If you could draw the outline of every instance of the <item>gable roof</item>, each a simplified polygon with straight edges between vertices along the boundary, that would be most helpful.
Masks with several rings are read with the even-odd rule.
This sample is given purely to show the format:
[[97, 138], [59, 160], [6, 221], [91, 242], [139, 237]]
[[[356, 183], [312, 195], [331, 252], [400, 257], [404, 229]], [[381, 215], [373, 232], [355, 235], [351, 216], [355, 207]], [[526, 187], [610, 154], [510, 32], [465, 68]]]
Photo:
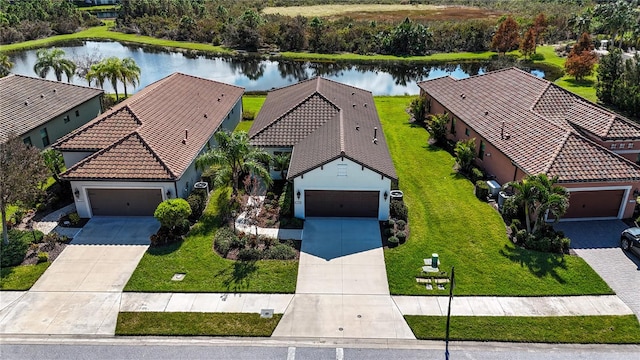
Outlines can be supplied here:
[[[340, 157], [345, 157], [370, 169], [392, 179], [398, 179], [388, 150], [386, 142], [374, 103], [372, 94], [368, 91], [319, 77], [269, 92], [265, 101], [249, 132], [252, 145], [276, 147], [294, 147], [288, 173], [288, 178], [294, 178]], [[377, 138], [374, 143], [374, 134]]]
[[583, 132], [591, 133], [603, 139], [640, 139], [640, 126], [571, 93], [546, 80], [537, 77], [515, 68], [510, 68], [459, 80], [448, 77], [419, 82], [418, 86], [512, 160], [516, 165], [529, 174], [545, 173], [559, 176], [559, 182], [571, 182], [640, 179], [640, 167], [584, 137]]
[[54, 148], [64, 151], [94, 151], [97, 152], [79, 162], [62, 174], [64, 179], [107, 179], [174, 180], [179, 179], [202, 150], [208, 141], [240, 99], [244, 91], [243, 88], [179, 73], [175, 73], [165, 78], [159, 80], [63, 138], [54, 144]]
[[20, 75], [11, 74], [0, 79], [0, 142], [5, 142], [10, 133], [22, 135], [75, 108], [90, 100], [103, 94], [103, 90], [60, 82]]

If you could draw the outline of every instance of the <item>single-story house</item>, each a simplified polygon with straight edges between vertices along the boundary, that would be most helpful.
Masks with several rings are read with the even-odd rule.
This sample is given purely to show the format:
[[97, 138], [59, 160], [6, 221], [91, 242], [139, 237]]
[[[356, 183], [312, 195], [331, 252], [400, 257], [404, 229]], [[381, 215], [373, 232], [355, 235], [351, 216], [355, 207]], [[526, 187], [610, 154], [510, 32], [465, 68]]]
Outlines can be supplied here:
[[9, 136], [19, 136], [27, 144], [43, 149], [70, 132], [92, 120], [102, 112], [101, 99], [104, 92], [99, 89], [26, 76], [12, 74], [0, 79], [0, 142], [5, 142]]
[[233, 131], [241, 118], [243, 88], [179, 73], [175, 73], [152, 84], [60, 140], [53, 146], [62, 152], [67, 168], [60, 178], [70, 181], [78, 214], [82, 217], [91, 217], [96, 215], [151, 216], [160, 202], [172, 197], [187, 197], [195, 182], [199, 181], [201, 173], [195, 166], [195, 158], [215, 145], [214, 133], [222, 129]]
[[[297, 218], [316, 217], [372, 217], [381, 220], [388, 220], [391, 185], [397, 178], [371, 92], [318, 77], [297, 84], [270, 91], [249, 132], [251, 144], [263, 148], [272, 154], [292, 153], [286, 179], [293, 183], [294, 213]], [[273, 178], [279, 178], [278, 172], [272, 172]]]
[[584, 99], [550, 82], [515, 68], [510, 68], [460, 80], [446, 77], [420, 82], [421, 95], [426, 98], [428, 114], [449, 114], [447, 137], [454, 141], [475, 138], [477, 155], [475, 164], [494, 176], [500, 184], [521, 179], [526, 175], [544, 173], [550, 176], [558, 176], [559, 183], [570, 191], [570, 206], [563, 220], [607, 219], [626, 218], [633, 216], [636, 198], [640, 192], [640, 168], [637, 164], [640, 152], [640, 125]]

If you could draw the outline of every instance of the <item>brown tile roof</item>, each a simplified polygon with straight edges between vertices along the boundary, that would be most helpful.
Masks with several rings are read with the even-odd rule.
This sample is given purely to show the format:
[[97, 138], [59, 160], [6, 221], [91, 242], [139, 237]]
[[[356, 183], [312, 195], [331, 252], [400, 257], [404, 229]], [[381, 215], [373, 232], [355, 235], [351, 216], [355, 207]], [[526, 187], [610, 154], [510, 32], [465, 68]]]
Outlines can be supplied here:
[[61, 115], [90, 100], [103, 94], [102, 90], [94, 88], [81, 86], [60, 82], [12, 74], [0, 79], [0, 141], [5, 141], [10, 133], [21, 135], [44, 124], [54, 118]]
[[[397, 178], [371, 92], [329, 80], [318, 77], [269, 92], [266, 100], [249, 132], [252, 144], [260, 146], [294, 146], [288, 174], [289, 179], [298, 176], [342, 156], [393, 179]], [[373, 142], [375, 128], [377, 128], [377, 142]]]
[[571, 151], [575, 151], [575, 137], [582, 139], [585, 147], [602, 147], [581, 137], [576, 128], [599, 135], [630, 134], [637, 130], [640, 139], [640, 127], [625, 120], [544, 80], [514, 68], [492, 72], [458, 81], [449, 77], [424, 81], [417, 85], [486, 139], [529, 174], [546, 173], [560, 176], [560, 181], [595, 181], [592, 174], [615, 162], [617, 168], [626, 169], [627, 173], [612, 171], [609, 179], [633, 178], [640, 179], [640, 168], [621, 157], [603, 148], [604, 151], [592, 151], [593, 158], [582, 158], [580, 172], [574, 166], [571, 173], [559, 172], [558, 164], [567, 164], [565, 160], [557, 163], [556, 158], [573, 159]]
[[[66, 171], [62, 177], [69, 179], [136, 179], [175, 180], [179, 178], [203, 149], [207, 142], [242, 96], [244, 89], [238, 87], [180, 73], [175, 73], [150, 85], [130, 98], [58, 141], [53, 147], [63, 151], [107, 150], [99, 152], [83, 160]], [[140, 146], [133, 146], [132, 133], [139, 139]], [[188, 133], [185, 143], [185, 133]]]

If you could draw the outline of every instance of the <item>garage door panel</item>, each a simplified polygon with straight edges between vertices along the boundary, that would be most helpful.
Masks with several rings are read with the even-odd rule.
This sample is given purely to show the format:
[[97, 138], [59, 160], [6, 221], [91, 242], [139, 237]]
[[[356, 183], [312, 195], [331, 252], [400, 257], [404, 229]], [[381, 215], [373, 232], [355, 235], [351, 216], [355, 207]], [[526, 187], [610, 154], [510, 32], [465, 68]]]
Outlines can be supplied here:
[[333, 191], [305, 190], [305, 217], [378, 217], [379, 191]]
[[570, 206], [564, 218], [611, 217], [617, 217], [619, 212], [622, 201], [624, 196], [625, 190], [599, 190], [597, 191], [578, 191], [570, 192], [570, 196], [569, 200]]
[[152, 216], [159, 203], [162, 201], [162, 192], [158, 189], [88, 189], [87, 191], [93, 216]]

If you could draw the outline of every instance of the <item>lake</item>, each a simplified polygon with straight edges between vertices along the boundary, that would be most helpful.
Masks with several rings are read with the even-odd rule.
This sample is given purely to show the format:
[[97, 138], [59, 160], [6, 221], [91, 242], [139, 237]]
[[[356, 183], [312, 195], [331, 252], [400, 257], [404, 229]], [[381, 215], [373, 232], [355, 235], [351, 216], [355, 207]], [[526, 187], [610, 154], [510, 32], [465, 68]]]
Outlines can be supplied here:
[[[121, 58], [132, 57], [141, 69], [140, 83], [134, 91], [129, 86], [128, 93], [134, 93], [150, 84], [175, 72], [182, 72], [188, 74], [244, 87], [246, 91], [264, 91], [288, 85], [317, 76], [321, 76], [371, 91], [375, 95], [390, 95], [419, 94], [416, 82], [448, 75], [460, 78], [481, 74], [488, 71], [515, 65], [511, 60], [442, 64], [438, 65], [412, 62], [351, 63], [343, 62], [309, 62], [285, 60], [276, 58], [267, 60], [248, 56], [232, 57], [216, 57], [186, 52], [160, 50], [155, 48], [109, 42], [86, 41], [58, 47], [66, 52], [65, 57], [76, 62], [85, 57], [102, 58], [113, 56]], [[14, 64], [13, 73], [37, 77], [32, 67], [36, 61], [36, 49], [9, 54], [10, 58]], [[541, 69], [524, 69], [539, 77], [545, 77], [545, 71]], [[87, 81], [75, 75], [71, 83], [87, 86]], [[108, 80], [105, 84], [105, 91], [114, 92]], [[47, 78], [55, 80], [55, 76], [50, 72]], [[118, 92], [123, 93], [122, 84], [119, 84]]]

